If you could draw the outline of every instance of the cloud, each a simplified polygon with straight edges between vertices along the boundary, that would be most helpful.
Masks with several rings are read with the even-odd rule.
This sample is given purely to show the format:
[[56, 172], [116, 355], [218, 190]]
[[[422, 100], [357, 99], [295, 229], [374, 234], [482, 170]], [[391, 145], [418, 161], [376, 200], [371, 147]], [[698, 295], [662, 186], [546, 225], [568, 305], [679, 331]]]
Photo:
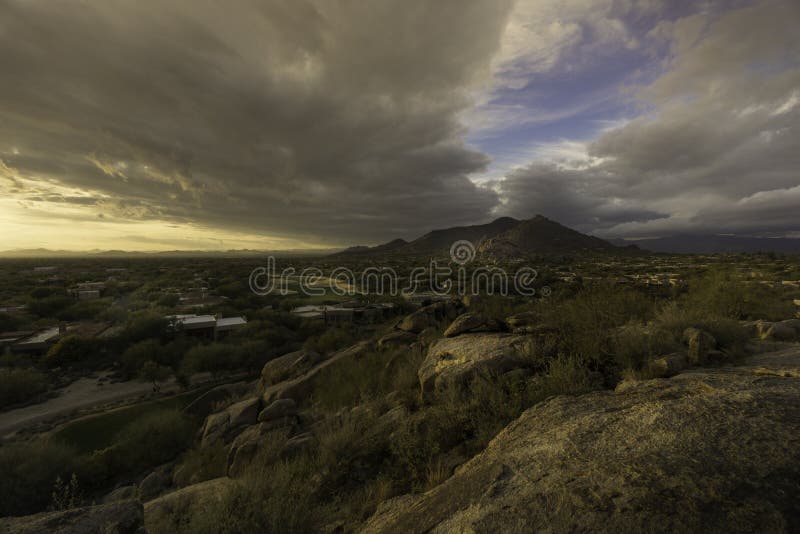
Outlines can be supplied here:
[[736, 231], [741, 233], [788, 232], [799, 229], [797, 189], [800, 185], [800, 107], [796, 106], [800, 77], [800, 38], [794, 28], [800, 17], [800, 6], [794, 1], [769, 1], [723, 13], [709, 12], [682, 18], [658, 27], [657, 38], [668, 41], [670, 51], [664, 73], [637, 91], [636, 95], [653, 110], [587, 142], [584, 167], [568, 169], [545, 158], [506, 175], [496, 187], [514, 215], [532, 211], [552, 212], [579, 227], [606, 235], [648, 236], [679, 231], [707, 232]]
[[467, 176], [486, 167], [489, 157], [465, 146], [459, 114], [472, 104], [473, 88], [489, 82], [491, 59], [498, 47], [510, 7], [509, 2], [438, 2], [419, 9], [400, 1], [340, 3], [298, 0], [235, 3], [159, 2], [10, 0], [0, 3], [0, 149], [5, 163], [30, 184], [54, 184], [113, 199], [101, 205], [105, 218], [157, 218], [169, 221], [193, 221], [220, 228], [342, 243], [353, 240], [375, 241], [391, 233], [411, 235], [434, 226], [485, 219], [497, 201], [496, 192], [474, 185]]

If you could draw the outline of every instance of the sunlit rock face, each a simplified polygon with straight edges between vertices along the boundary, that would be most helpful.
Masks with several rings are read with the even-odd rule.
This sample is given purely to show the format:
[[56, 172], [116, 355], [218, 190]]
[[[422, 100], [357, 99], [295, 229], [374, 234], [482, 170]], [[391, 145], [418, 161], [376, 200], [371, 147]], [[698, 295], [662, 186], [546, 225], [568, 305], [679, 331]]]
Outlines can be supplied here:
[[459, 468], [451, 478], [425, 494], [400, 497], [383, 504], [365, 527], [364, 532], [511, 532], [550, 529], [557, 531], [690, 531], [704, 528], [719, 531], [792, 531], [800, 528], [800, 403], [800, 350], [796, 347], [752, 357], [739, 367], [690, 370], [669, 379], [626, 383], [616, 391], [596, 392], [577, 397], [559, 396], [533, 407], [494, 438], [486, 450]]

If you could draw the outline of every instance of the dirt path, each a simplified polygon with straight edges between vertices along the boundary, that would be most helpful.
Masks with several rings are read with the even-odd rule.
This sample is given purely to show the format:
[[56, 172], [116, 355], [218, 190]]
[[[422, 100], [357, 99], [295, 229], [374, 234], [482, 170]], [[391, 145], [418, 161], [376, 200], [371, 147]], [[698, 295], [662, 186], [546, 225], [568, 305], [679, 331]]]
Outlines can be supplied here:
[[[74, 412], [147, 395], [152, 393], [152, 384], [148, 382], [134, 381], [111, 383], [107, 381], [101, 382], [102, 378], [108, 378], [109, 373], [101, 373], [95, 378], [80, 378], [66, 387], [58, 391], [58, 395], [44, 402], [0, 413], [0, 436], [6, 436], [20, 429], [32, 426], [50, 420], [55, 420]], [[179, 386], [173, 381], [161, 383], [161, 393], [169, 393], [179, 390]]]

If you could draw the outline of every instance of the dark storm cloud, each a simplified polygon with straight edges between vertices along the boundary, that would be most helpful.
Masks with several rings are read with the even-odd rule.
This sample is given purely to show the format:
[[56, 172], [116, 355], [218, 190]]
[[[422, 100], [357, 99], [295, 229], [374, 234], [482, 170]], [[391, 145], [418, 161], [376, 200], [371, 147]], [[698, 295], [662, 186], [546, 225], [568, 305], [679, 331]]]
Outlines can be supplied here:
[[[488, 79], [490, 59], [498, 46], [509, 8], [506, 2], [435, 2], [414, 7], [405, 2], [308, 2], [296, 0], [269, 2], [162, 2], [1, 0], [0, 9], [0, 154], [4, 165], [34, 188], [53, 184], [98, 197], [106, 217], [195, 221], [224, 228], [339, 241], [380, 239], [391, 233], [413, 234], [433, 226], [485, 219], [498, 200], [495, 192], [475, 186], [466, 176], [486, 167], [488, 157], [463, 145], [457, 115], [471, 104], [471, 90]], [[63, 196], [57, 201], [89, 204], [93, 201]]]
[[497, 186], [511, 213], [549, 212], [585, 230], [595, 230], [604, 235], [648, 236], [689, 231], [699, 232], [786, 233], [800, 228], [800, 35], [795, 31], [800, 18], [800, 3], [788, 1], [767, 1], [724, 13], [705, 11], [656, 25], [649, 33], [649, 38], [667, 43], [669, 50], [662, 75], [636, 93], [651, 111], [590, 141], [583, 161], [569, 165], [535, 163], [509, 173]]

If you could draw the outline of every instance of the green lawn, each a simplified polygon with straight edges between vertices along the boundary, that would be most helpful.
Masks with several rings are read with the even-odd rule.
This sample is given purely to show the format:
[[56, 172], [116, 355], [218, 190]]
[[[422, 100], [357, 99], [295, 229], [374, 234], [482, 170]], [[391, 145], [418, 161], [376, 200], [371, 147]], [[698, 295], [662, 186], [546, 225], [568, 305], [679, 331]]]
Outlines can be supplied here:
[[88, 453], [105, 448], [112, 444], [114, 436], [127, 425], [142, 416], [152, 412], [167, 409], [173, 409], [180, 410], [211, 387], [211, 386], [155, 401], [150, 401], [118, 409], [88, 417], [69, 423], [52, 434], [55, 439], [74, 447], [81, 453]]

